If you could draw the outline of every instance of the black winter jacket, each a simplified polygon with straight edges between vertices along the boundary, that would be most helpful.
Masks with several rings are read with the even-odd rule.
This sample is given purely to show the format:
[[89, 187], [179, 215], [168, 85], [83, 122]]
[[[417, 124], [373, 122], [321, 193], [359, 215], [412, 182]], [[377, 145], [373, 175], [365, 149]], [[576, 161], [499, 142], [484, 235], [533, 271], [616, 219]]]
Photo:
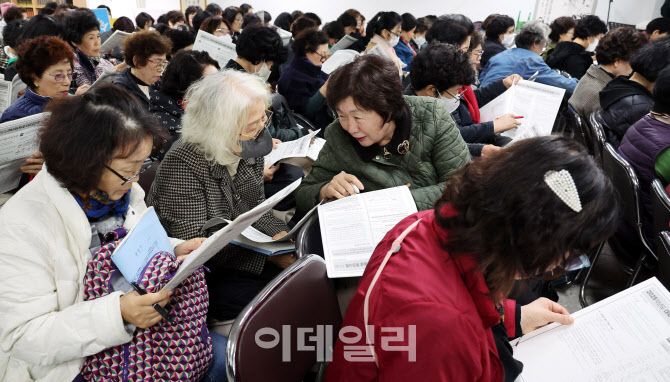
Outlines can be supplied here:
[[181, 125], [181, 118], [184, 114], [184, 110], [178, 100], [174, 99], [164, 92], [159, 87], [153, 86], [149, 88], [150, 98], [150, 106], [149, 111], [160, 121], [160, 126], [167, 130], [171, 137], [159, 154], [159, 159], [162, 160], [164, 156], [168, 151], [172, 144], [180, 137]]
[[144, 108], [148, 111], [150, 106], [149, 100], [147, 96], [139, 87], [139, 85], [147, 86], [143, 83], [131, 73], [131, 68], [129, 67], [117, 75], [113, 82], [116, 85], [132, 93], [140, 102]]
[[558, 43], [548, 54], [546, 61], [547, 65], [553, 69], [558, 69], [566, 72], [574, 78], [581, 79], [589, 68], [593, 63], [592, 55], [581, 45], [577, 43], [568, 41]]
[[484, 42], [482, 46], [483, 52], [480, 61], [481, 68], [484, 68], [490, 59], [494, 56], [506, 50], [505, 46], [501, 42], [496, 39], [486, 37]]
[[639, 120], [650, 111], [653, 105], [652, 95], [647, 88], [636, 82], [630, 80], [624, 76], [619, 76], [608, 83], [600, 93], [601, 115], [604, 125], [604, 129], [608, 140], [614, 148], [618, 148], [625, 134], [629, 127]]

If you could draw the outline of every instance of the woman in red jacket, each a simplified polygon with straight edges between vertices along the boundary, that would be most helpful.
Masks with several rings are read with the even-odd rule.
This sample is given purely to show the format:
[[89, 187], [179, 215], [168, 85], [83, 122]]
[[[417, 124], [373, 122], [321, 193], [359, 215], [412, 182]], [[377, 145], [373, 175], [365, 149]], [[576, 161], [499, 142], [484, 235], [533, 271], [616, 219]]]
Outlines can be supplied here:
[[473, 161], [452, 176], [434, 210], [423, 211], [406, 218], [390, 231], [375, 250], [350, 304], [325, 381], [513, 381], [520, 373], [523, 365], [514, 359], [508, 339], [530, 332], [551, 322], [570, 324], [574, 321], [562, 306], [544, 298], [523, 306], [504, 298], [516, 280], [558, 275], [572, 260], [609, 236], [615, 229], [618, 210], [611, 203], [615, 199], [612, 184], [580, 145], [562, 137], [543, 137], [520, 141], [492, 155]]

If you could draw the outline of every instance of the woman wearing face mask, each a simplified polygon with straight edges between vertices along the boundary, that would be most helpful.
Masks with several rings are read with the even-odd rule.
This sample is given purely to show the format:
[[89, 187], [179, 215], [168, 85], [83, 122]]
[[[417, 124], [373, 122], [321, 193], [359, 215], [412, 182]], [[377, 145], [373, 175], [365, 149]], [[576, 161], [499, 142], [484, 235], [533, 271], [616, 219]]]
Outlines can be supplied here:
[[520, 124], [513, 114], [506, 114], [494, 121], [486, 122], [481, 122], [479, 115], [479, 109], [503, 93], [516, 81], [522, 78], [516, 74], [473, 91], [468, 86], [474, 79], [474, 73], [469, 60], [469, 55], [461, 51], [453, 45], [432, 42], [428, 47], [421, 50], [413, 62], [414, 67], [410, 74], [412, 86], [406, 89], [405, 94], [439, 98], [456, 123], [473, 156], [485, 155], [508, 143], [509, 139], [498, 134], [514, 128]]
[[378, 12], [367, 25], [367, 36], [373, 36], [366, 48], [365, 52], [369, 52], [378, 45], [383, 49], [387, 56], [391, 59], [398, 69], [399, 76], [402, 76], [406, 64], [402, 62], [395, 52], [394, 47], [399, 43], [402, 32], [402, 20], [399, 14], [392, 12]]
[[597, 16], [590, 15], [584, 17], [578, 21], [574, 29], [574, 40], [561, 42], [547, 55], [546, 62], [549, 67], [567, 72], [571, 77], [580, 79], [594, 62], [594, 54], [598, 41], [607, 30], [607, 25]]
[[449, 175], [470, 160], [468, 149], [452, 119], [440, 100], [424, 97], [402, 97], [403, 88], [395, 65], [387, 59], [376, 55], [363, 55], [334, 72], [329, 80], [327, 92], [328, 106], [337, 112], [338, 119], [325, 130], [326, 143], [313, 165], [312, 170], [296, 191], [297, 215], [303, 215], [319, 202], [343, 198], [357, 193], [354, 186], [361, 192], [373, 191], [407, 184], [419, 210], [431, 209], [438, 198]]
[[[203, 231], [204, 224], [213, 217], [232, 220], [265, 200], [263, 186], [263, 157], [272, 150], [272, 139], [267, 129], [270, 120], [266, 111], [270, 94], [267, 84], [256, 76], [233, 70], [225, 70], [205, 77], [190, 86], [185, 97], [185, 112], [182, 118], [182, 137], [174, 143], [162, 162], [148, 197], [148, 204], [154, 206], [161, 222], [170, 236], [185, 239], [210, 235], [220, 229], [218, 225]], [[260, 253], [230, 244], [209, 262], [208, 286], [210, 293], [210, 317], [220, 320], [232, 320], [272, 277], [295, 260], [291, 254], [268, 257]], [[269, 211], [253, 224], [254, 228], [276, 239], [285, 235], [289, 228]]]
[[[74, 64], [74, 81], [77, 87], [81, 87], [85, 85], [92, 85], [97, 79], [101, 75], [106, 71], [116, 69], [114, 65], [100, 55], [101, 42], [99, 22], [94, 15], [87, 11], [76, 11], [72, 12], [68, 12], [64, 20], [66, 39], [75, 49], [76, 57]], [[125, 66], [125, 63], [117, 67], [122, 70]]]
[[226, 20], [220, 17], [209, 17], [201, 24], [200, 29], [215, 36], [220, 38], [225, 41], [232, 43], [232, 39], [231, 28], [230, 23]]
[[224, 68], [231, 69], [240, 70], [259, 77], [267, 82], [269, 78], [274, 65], [279, 65], [286, 60], [287, 50], [284, 46], [280, 36], [273, 29], [266, 27], [258, 27], [244, 30], [240, 36], [236, 48], [237, 58], [228, 62]]
[[287, 100], [290, 107], [297, 113], [305, 115], [313, 121], [320, 120], [319, 127], [324, 127], [332, 121], [327, 112], [327, 107], [325, 98], [328, 75], [320, 70], [328, 55], [328, 38], [325, 33], [314, 29], [310, 29], [299, 34], [294, 41], [292, 46], [295, 54], [293, 59], [282, 73], [278, 83], [278, 90]]
[[149, 98], [149, 87], [159, 80], [167, 64], [167, 55], [171, 53], [172, 45], [170, 39], [153, 32], [143, 32], [137, 32], [125, 39], [123, 44], [124, 58], [129, 67], [119, 74], [114, 81], [115, 84], [131, 92], [141, 102], [147, 111], [150, 105]]
[[500, 15], [490, 20], [486, 27], [485, 34], [485, 40], [483, 46], [483, 53], [481, 59], [481, 64], [482, 68], [486, 66], [490, 58], [504, 51], [513, 45], [515, 36], [514, 31], [514, 20], [510, 17], [506, 15]]

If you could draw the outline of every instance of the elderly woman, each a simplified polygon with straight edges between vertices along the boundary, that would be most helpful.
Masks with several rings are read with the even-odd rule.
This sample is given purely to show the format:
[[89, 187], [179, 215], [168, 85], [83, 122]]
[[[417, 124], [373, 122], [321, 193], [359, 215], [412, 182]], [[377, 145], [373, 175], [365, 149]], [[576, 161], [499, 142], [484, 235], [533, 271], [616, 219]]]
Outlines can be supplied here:
[[217, 37], [221, 38], [225, 41], [232, 42], [231, 27], [230, 23], [225, 19], [219, 17], [213, 16], [215, 17], [210, 17], [204, 20], [202, 24], [200, 25], [200, 29]]
[[211, 58], [206, 51], [179, 51], [172, 59], [163, 74], [160, 88], [156, 87], [150, 87], [150, 112], [156, 116], [162, 127], [169, 131], [171, 138], [159, 156], [161, 160], [171, 144], [180, 137], [181, 119], [184, 112], [184, 96], [189, 86], [196, 81], [204, 76], [215, 73], [220, 69], [217, 61]]
[[525, 23], [515, 40], [516, 47], [502, 52], [490, 59], [480, 76], [481, 85], [485, 86], [491, 83], [507, 77], [511, 73], [516, 73], [527, 79], [536, 74], [536, 82], [565, 89], [567, 93], [571, 94], [577, 85], [578, 79], [564, 77], [553, 70], [543, 61], [540, 55], [548, 42], [549, 27], [539, 21]]
[[561, 42], [567, 42], [573, 40], [576, 23], [575, 19], [573, 17], [565, 16], [556, 18], [550, 25], [551, 31], [549, 35], [551, 42], [547, 45], [545, 50], [542, 54], [543, 59], [546, 61], [548, 54]]
[[328, 56], [328, 38], [323, 31], [309, 29], [299, 34], [293, 42], [294, 57], [287, 67], [283, 71], [278, 83], [278, 90], [287, 100], [289, 105], [293, 111], [306, 116], [314, 121], [316, 113], [321, 113], [321, 120], [326, 121], [328, 118], [325, 99], [326, 90], [324, 85], [329, 76], [320, 69]]
[[372, 54], [358, 58], [334, 73], [329, 81], [327, 94], [329, 106], [337, 112], [338, 119], [326, 129], [326, 143], [313, 165], [312, 170], [296, 191], [297, 214], [304, 214], [322, 200], [340, 199], [356, 193], [354, 185], [362, 192], [372, 191], [402, 185], [409, 186], [418, 210], [430, 209], [439, 197], [449, 175], [470, 160], [468, 149], [452, 119], [440, 100], [423, 97], [402, 97], [403, 89], [395, 65], [387, 59]]
[[[387, 234], [374, 251], [347, 311], [343, 326], [360, 335], [345, 344], [340, 340], [335, 345], [333, 361], [328, 368], [326, 381], [484, 381], [499, 382], [516, 380], [523, 365], [514, 359], [509, 339], [528, 333], [551, 322], [567, 325], [575, 322], [565, 308], [543, 297], [523, 306], [505, 298], [517, 279], [556, 278], [580, 254], [606, 239], [615, 229], [618, 209], [612, 203], [616, 196], [609, 180], [583, 148], [573, 141], [560, 137], [540, 137], [519, 142], [490, 157], [473, 161], [453, 175], [434, 209], [416, 213], [403, 220]], [[419, 352], [414, 360], [408, 361], [408, 352], [384, 347], [390, 337], [381, 328], [392, 327], [406, 333], [413, 329], [410, 346]], [[556, 192], [566, 183], [572, 185], [572, 191], [566, 194]], [[365, 349], [367, 354], [355, 356], [347, 347]]]
[[159, 80], [167, 64], [167, 55], [171, 53], [172, 45], [170, 40], [156, 33], [150, 32], [137, 32], [124, 40], [123, 46], [125, 62], [129, 67], [119, 74], [114, 81], [115, 84], [131, 92], [140, 102], [147, 111], [150, 105], [149, 98], [149, 87]]
[[492, 19], [487, 25], [485, 31], [486, 37], [483, 46], [483, 53], [481, 59], [481, 63], [482, 67], [485, 67], [489, 60], [494, 56], [506, 50], [508, 46], [514, 45], [514, 28], [515, 24], [513, 19], [506, 15], [499, 15]]
[[[162, 318], [152, 307], [155, 302], [163, 306], [170, 300], [171, 291], [165, 290], [140, 296], [137, 292], [123, 293], [118, 291], [92, 301], [84, 301], [84, 276], [91, 254], [99, 251], [102, 235], [122, 226], [131, 230], [146, 209], [143, 190], [137, 185], [143, 163], [164, 137], [153, 118], [141, 108], [132, 95], [108, 84], [79, 96], [55, 100], [48, 108], [53, 111], [41, 130], [40, 149], [46, 161], [45, 170], [4, 205], [0, 213], [0, 352], [0, 373], [6, 381], [71, 381], [78, 377], [85, 357], [131, 341], [134, 327], [147, 328], [160, 322]], [[201, 238], [187, 242], [171, 239], [176, 256], [183, 258], [200, 245]], [[214, 349], [225, 346], [225, 338], [212, 334]], [[91, 127], [96, 127], [96, 134], [91, 134]]]
[[367, 35], [372, 37], [366, 48], [366, 53], [379, 45], [388, 57], [396, 66], [401, 77], [403, 73], [403, 68], [407, 67], [397, 55], [394, 48], [399, 42], [402, 31], [402, 20], [399, 14], [395, 12], [378, 12], [367, 25]]
[[74, 81], [77, 87], [87, 85], [91, 85], [106, 71], [111, 70], [115, 70], [115, 66], [111, 62], [100, 56], [101, 41], [100, 32], [100, 26], [96, 16], [88, 11], [81, 10], [68, 13], [64, 20], [66, 39], [75, 49], [76, 58], [74, 64]]
[[554, 49], [547, 55], [546, 62], [551, 68], [560, 70], [565, 72], [574, 78], [580, 79], [593, 64], [594, 59], [593, 55], [599, 40], [607, 31], [607, 26], [598, 16], [592, 15], [587, 15], [578, 21], [574, 30], [574, 37], [573, 41], [565, 41], [558, 43]]
[[[263, 158], [272, 150], [272, 141], [267, 126], [269, 119], [266, 110], [270, 94], [267, 85], [259, 77], [231, 70], [207, 76], [192, 85], [185, 96], [185, 113], [182, 119], [182, 137], [174, 144], [162, 162], [147, 202], [154, 206], [163, 225], [171, 236], [186, 239], [213, 234], [220, 226], [203, 230], [204, 223], [213, 218], [234, 219], [265, 200], [263, 186]], [[208, 265], [212, 271], [208, 280], [211, 301], [210, 316], [220, 320], [233, 320], [246, 305], [281, 269], [294, 261], [293, 255], [268, 256], [230, 243]], [[254, 223], [253, 227], [276, 239], [286, 234], [287, 226], [270, 212]]]

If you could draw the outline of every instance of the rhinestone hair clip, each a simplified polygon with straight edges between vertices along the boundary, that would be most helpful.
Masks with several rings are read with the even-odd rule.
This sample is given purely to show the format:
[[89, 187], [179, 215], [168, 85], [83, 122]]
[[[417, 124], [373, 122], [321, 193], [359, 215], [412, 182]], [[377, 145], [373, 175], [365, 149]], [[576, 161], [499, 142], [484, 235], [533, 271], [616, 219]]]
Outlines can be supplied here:
[[545, 173], [544, 180], [551, 190], [569, 207], [576, 212], [580, 212], [582, 209], [581, 201], [574, 181], [571, 175], [567, 170], [564, 169], [559, 171], [549, 171]]

